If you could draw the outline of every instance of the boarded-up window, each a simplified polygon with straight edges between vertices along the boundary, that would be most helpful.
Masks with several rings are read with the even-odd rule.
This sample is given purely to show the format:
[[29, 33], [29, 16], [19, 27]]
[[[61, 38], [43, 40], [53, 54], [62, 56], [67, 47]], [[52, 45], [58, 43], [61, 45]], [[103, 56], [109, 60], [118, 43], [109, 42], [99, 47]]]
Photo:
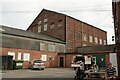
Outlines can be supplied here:
[[13, 56], [13, 60], [15, 60], [15, 52], [8, 52], [8, 56], [9, 55]]
[[42, 54], [41, 59], [43, 61], [47, 61], [47, 55], [46, 54]]
[[29, 61], [30, 59], [30, 54], [28, 53], [24, 53], [23, 58], [24, 61]]
[[18, 60], [21, 60], [22, 55], [23, 54], [19, 52], [18, 55]]

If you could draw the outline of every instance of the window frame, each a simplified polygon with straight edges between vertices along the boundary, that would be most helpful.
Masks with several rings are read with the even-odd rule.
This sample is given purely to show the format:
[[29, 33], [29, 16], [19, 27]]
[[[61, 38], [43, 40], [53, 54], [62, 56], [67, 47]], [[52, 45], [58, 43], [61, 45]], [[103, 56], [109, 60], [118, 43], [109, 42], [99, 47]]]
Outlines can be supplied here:
[[44, 29], [42, 30], [47, 31], [48, 25], [46, 24], [44, 24]]

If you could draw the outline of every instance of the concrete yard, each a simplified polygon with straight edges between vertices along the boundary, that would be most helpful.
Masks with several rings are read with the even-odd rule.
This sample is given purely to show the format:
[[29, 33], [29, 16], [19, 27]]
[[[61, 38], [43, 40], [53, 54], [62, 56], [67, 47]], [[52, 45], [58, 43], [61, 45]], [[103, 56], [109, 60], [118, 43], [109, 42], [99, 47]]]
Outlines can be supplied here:
[[16, 70], [12, 70], [4, 71], [2, 74], [2, 78], [74, 78], [74, 70], [70, 68], [45, 68], [45, 70], [32, 70], [26, 69]]

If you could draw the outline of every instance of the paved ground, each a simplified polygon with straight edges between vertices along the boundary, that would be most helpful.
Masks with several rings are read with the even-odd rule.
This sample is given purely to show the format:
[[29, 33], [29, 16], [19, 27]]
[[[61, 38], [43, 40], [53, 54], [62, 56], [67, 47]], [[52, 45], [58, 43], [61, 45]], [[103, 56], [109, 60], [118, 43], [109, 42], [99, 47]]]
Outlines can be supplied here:
[[70, 68], [45, 68], [45, 70], [31, 70], [27, 69], [17, 70], [12, 70], [3, 72], [2, 75], [3, 78], [74, 78], [74, 70]]

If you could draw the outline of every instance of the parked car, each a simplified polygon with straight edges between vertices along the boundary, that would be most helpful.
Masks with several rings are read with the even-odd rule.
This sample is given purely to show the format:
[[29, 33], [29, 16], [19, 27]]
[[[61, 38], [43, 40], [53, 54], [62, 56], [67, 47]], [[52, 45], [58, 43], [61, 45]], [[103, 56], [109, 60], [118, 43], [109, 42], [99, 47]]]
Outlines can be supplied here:
[[37, 69], [44, 70], [45, 66], [45, 64], [42, 60], [36, 59], [37, 60], [33, 60], [29, 62], [29, 68], [32, 69]]

